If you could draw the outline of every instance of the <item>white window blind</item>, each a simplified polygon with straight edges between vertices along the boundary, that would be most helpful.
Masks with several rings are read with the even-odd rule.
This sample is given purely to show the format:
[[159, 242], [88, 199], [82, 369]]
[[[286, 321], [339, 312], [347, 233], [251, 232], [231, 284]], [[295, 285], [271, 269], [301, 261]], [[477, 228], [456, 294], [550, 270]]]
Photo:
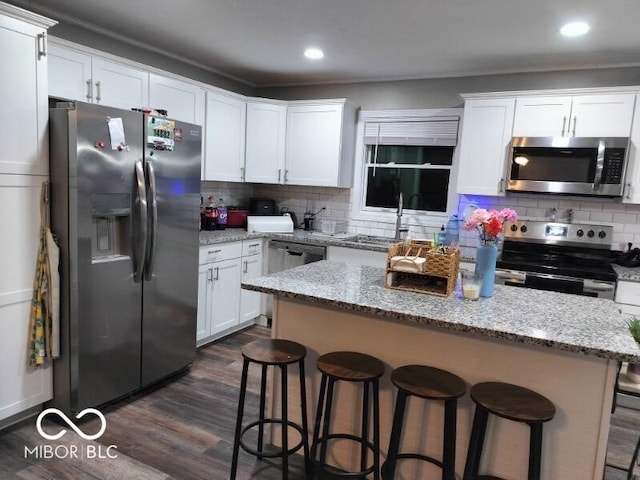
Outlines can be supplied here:
[[364, 128], [364, 141], [366, 145], [399, 145], [422, 146], [456, 146], [458, 134], [459, 117], [440, 117], [424, 121], [412, 121], [366, 122]]

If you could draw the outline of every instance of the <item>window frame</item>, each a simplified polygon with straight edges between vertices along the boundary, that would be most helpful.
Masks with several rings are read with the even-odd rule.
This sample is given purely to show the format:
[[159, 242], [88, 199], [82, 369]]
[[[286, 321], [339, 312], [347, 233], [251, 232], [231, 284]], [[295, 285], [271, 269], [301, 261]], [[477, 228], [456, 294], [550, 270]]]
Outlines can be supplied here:
[[[397, 208], [367, 207], [366, 202], [367, 150], [367, 146], [364, 141], [364, 126], [366, 122], [385, 121], [427, 121], [432, 117], [459, 116], [458, 139], [462, 130], [463, 108], [444, 108], [442, 109], [421, 109], [360, 111], [358, 116], [356, 148], [354, 162], [354, 184], [351, 197], [351, 219], [358, 221], [375, 221], [393, 224], [396, 220]], [[459, 157], [459, 141], [453, 153], [447, 200], [446, 212], [427, 212], [410, 209], [404, 209], [405, 223], [410, 224], [438, 228], [445, 222], [450, 215], [457, 212], [458, 202], [457, 186]]]

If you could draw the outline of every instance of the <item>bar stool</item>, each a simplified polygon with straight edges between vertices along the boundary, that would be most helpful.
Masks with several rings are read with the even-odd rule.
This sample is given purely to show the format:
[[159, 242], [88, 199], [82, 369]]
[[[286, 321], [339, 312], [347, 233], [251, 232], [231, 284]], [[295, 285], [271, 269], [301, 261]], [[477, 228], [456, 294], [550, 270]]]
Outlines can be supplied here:
[[555, 407], [552, 402], [545, 397], [533, 391], [523, 387], [511, 384], [499, 382], [487, 382], [474, 385], [471, 389], [470, 396], [476, 404], [475, 412], [463, 480], [474, 480], [478, 478], [489, 479], [496, 479], [498, 477], [478, 476], [478, 470], [481, 457], [489, 413], [509, 420], [528, 424], [530, 428], [530, 438], [528, 480], [539, 480], [541, 473], [542, 437], [543, 423], [551, 420], [555, 414]]
[[[362, 353], [345, 351], [327, 353], [319, 357], [317, 361], [317, 367], [322, 375], [315, 424], [314, 435], [311, 450], [311, 461], [314, 468], [312, 474], [317, 469], [337, 477], [364, 478], [372, 472], [375, 480], [379, 480], [379, 453], [380, 449], [379, 438], [379, 379], [384, 373], [384, 364], [376, 358]], [[330, 433], [330, 425], [334, 388], [336, 381], [357, 382], [363, 385], [362, 423], [360, 436], [343, 433]], [[345, 439], [357, 442], [361, 445], [360, 458], [360, 472], [345, 472], [326, 463], [328, 442], [334, 439]], [[369, 391], [371, 387], [373, 395], [373, 442], [369, 441]], [[368, 451], [373, 453], [373, 464], [368, 466]], [[320, 448], [319, 460], [315, 460], [318, 448]], [[320, 436], [320, 428], [322, 422], [322, 436]]]
[[[304, 361], [306, 354], [306, 348], [301, 344], [291, 341], [280, 339], [263, 339], [248, 344], [241, 350], [244, 359], [236, 426], [230, 479], [235, 480], [237, 471], [239, 447], [260, 459], [278, 457], [282, 458], [282, 478], [286, 480], [288, 476], [288, 456], [304, 447], [305, 469], [309, 472], [309, 453]], [[259, 414], [259, 419], [242, 427], [249, 364], [253, 362], [262, 365]], [[270, 365], [279, 367], [281, 372], [281, 419], [273, 418], [265, 418], [266, 386], [267, 369]], [[301, 412], [301, 426], [288, 419], [288, 405], [287, 366], [294, 363], [298, 363], [299, 369]], [[263, 448], [264, 424], [278, 424], [282, 426], [282, 447], [275, 452], [265, 452]], [[257, 450], [246, 445], [242, 438], [246, 432], [258, 425], [258, 433]], [[287, 426], [297, 430], [301, 436], [300, 442], [292, 448], [288, 448], [288, 430]]]
[[[382, 479], [387, 480], [394, 480], [397, 460], [410, 459], [426, 461], [441, 468], [443, 480], [455, 480], [455, 458], [456, 436], [457, 400], [467, 392], [465, 382], [457, 376], [449, 372], [436, 368], [418, 365], [401, 366], [393, 371], [391, 377], [392, 383], [397, 387], [398, 391], [387, 458], [382, 467]], [[398, 453], [400, 444], [406, 404], [408, 396], [414, 396], [424, 399], [444, 402], [445, 413], [443, 439], [443, 452], [441, 461], [431, 457], [415, 453]]]

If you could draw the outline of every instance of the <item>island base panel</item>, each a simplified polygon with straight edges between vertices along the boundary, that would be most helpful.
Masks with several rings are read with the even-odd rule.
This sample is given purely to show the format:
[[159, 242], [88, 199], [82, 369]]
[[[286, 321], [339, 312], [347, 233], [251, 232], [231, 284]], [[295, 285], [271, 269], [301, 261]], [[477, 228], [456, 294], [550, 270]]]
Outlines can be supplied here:
[[[380, 383], [381, 464], [385, 458], [393, 417], [395, 389], [389, 380], [393, 368], [409, 364], [423, 364], [448, 370], [464, 379], [468, 386], [485, 381], [504, 381], [528, 387], [549, 398], [558, 409], [555, 418], [544, 425], [542, 478], [570, 480], [602, 479], [617, 363], [606, 359], [423, 325], [283, 298], [275, 297], [272, 336], [300, 342], [307, 347], [306, 370], [308, 406], [311, 436], [321, 375], [315, 366], [318, 356], [331, 351], [352, 350], [375, 356], [385, 363], [387, 370]], [[527, 478], [529, 431], [528, 425], [492, 418], [489, 423], [480, 472], [507, 478]], [[410, 398], [407, 407], [401, 447], [404, 452], [414, 451], [439, 458], [442, 451], [443, 405]], [[361, 414], [361, 390], [345, 382], [339, 382], [335, 392], [332, 431], [359, 433]], [[456, 472], [461, 478], [467, 451], [474, 409], [468, 393], [459, 400], [456, 457]], [[359, 447], [348, 442], [336, 441], [330, 451], [330, 463], [349, 470], [359, 469]], [[435, 471], [428, 463], [411, 461], [399, 464], [397, 478], [408, 480], [427, 477]], [[299, 399], [293, 387], [289, 400], [291, 420], [300, 420]], [[272, 383], [270, 408], [274, 415], [279, 411], [278, 379]], [[278, 446], [279, 429], [273, 428], [271, 441]], [[297, 385], [297, 372], [290, 372], [290, 385]]]

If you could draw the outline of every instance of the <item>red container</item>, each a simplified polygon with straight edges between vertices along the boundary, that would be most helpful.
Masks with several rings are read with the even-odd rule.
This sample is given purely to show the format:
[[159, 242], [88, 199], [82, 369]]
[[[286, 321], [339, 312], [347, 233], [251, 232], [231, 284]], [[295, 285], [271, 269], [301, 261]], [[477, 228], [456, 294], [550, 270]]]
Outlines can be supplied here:
[[249, 210], [243, 210], [229, 209], [227, 213], [227, 227], [240, 227], [244, 228], [246, 225], [246, 219], [249, 214]]

